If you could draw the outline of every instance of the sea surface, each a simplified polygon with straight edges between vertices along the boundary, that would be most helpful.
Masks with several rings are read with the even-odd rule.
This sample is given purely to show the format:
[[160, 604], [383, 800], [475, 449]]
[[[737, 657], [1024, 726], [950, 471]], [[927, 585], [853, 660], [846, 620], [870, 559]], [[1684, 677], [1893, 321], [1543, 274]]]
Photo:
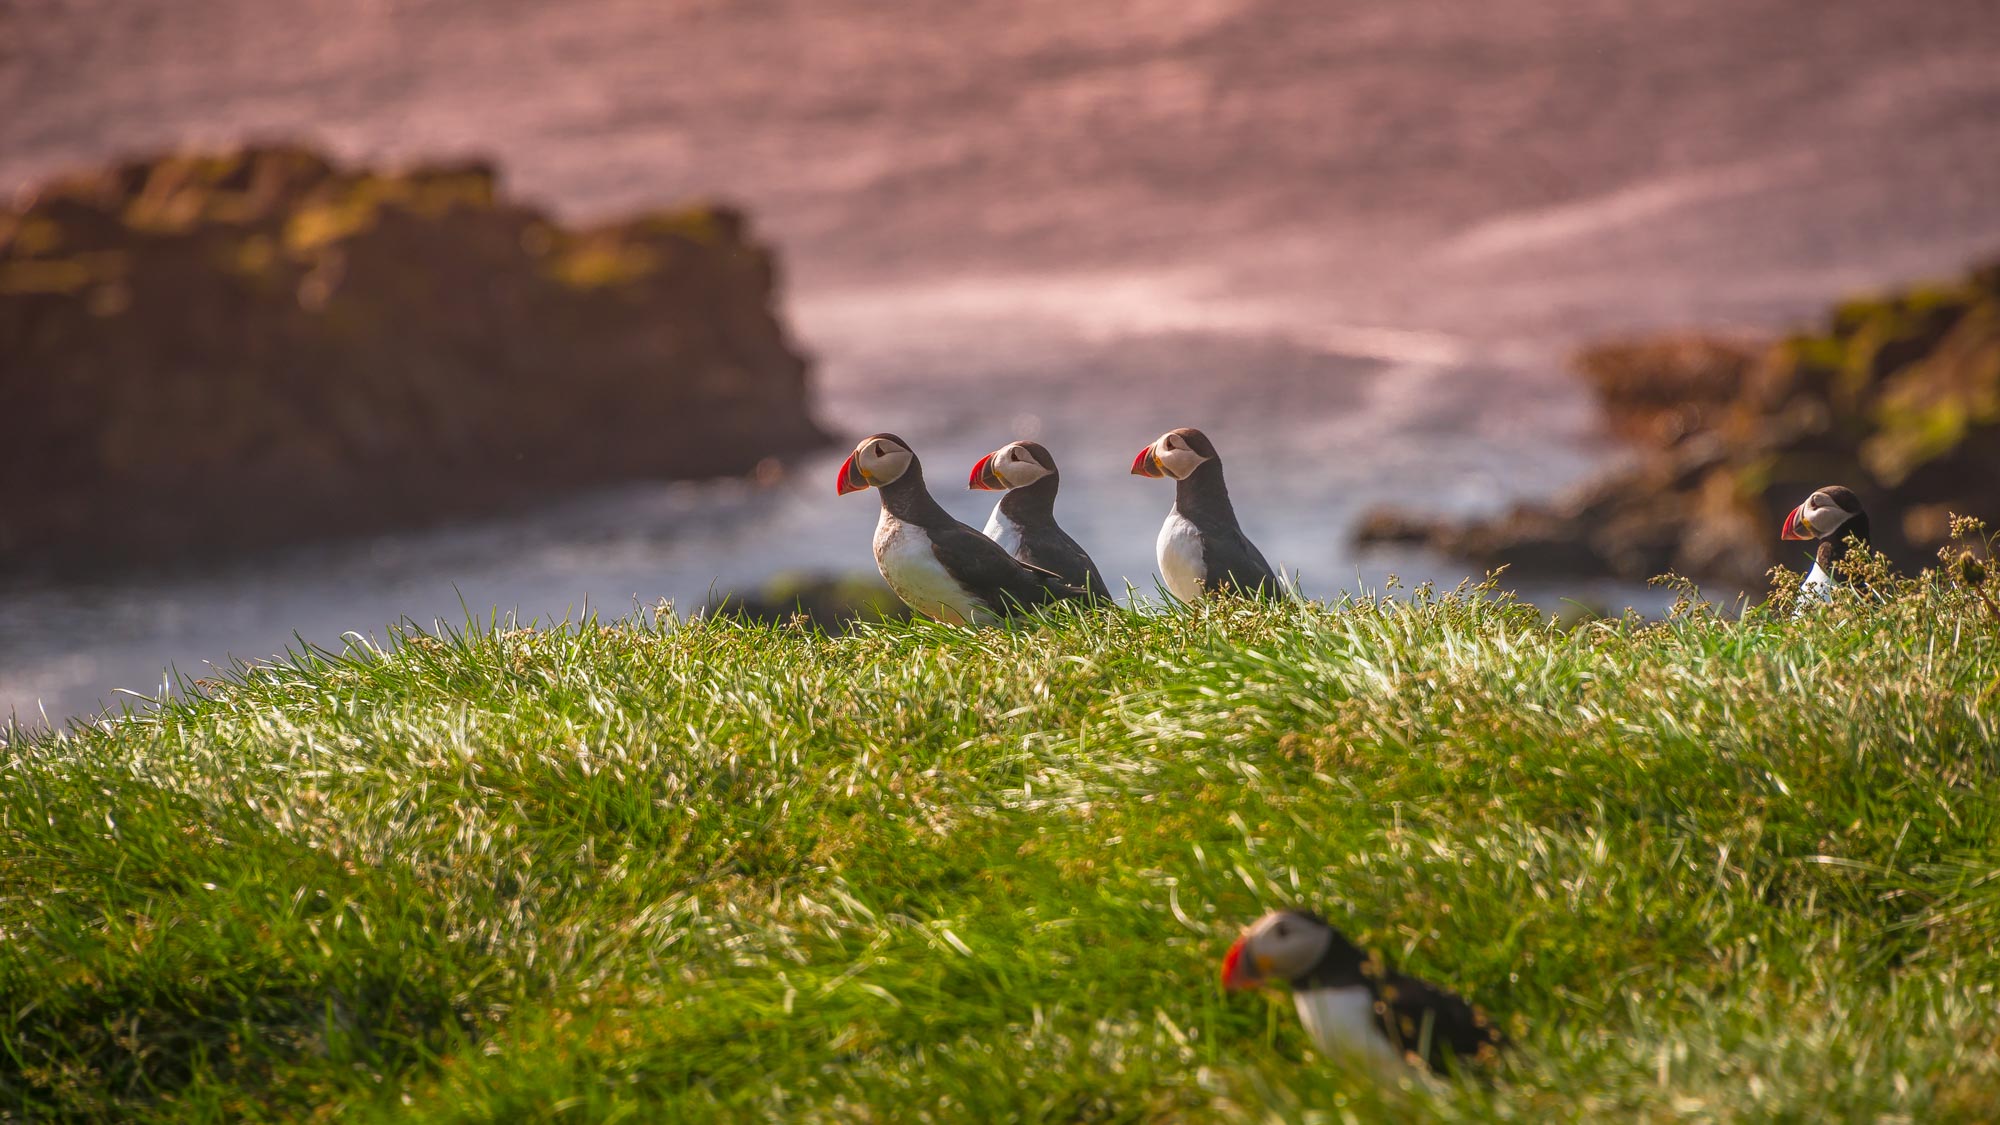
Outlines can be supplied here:
[[[0, 0], [0, 191], [117, 155], [264, 138], [307, 139], [357, 161], [492, 156], [514, 191], [579, 221], [700, 196], [740, 201], [783, 256], [785, 317], [816, 360], [818, 409], [845, 437], [892, 429], [913, 443], [946, 507], [977, 524], [993, 500], [959, 484], [976, 457], [1015, 436], [1048, 442], [1065, 471], [1060, 516], [1110, 574], [1152, 590], [1152, 542], [1171, 487], [1126, 475], [1138, 447], [1172, 425], [1201, 425], [1220, 447], [1246, 528], [1313, 595], [1465, 575], [1464, 565], [1414, 552], [1354, 550], [1352, 522], [1377, 502], [1468, 514], [1564, 490], [1618, 457], [1562, 361], [1580, 340], [1663, 327], [1780, 331], [1848, 292], [1949, 272], [2000, 253], [2000, 20], [1990, 0], [1840, 5], [1811, 0], [1493, 0], [1486, 3], [1202, 0], [967, 0], [903, 4], [859, 0]], [[200, 677], [213, 665], [440, 619], [623, 615], [668, 598], [684, 609], [784, 571], [866, 570], [875, 501], [832, 492], [839, 450], [802, 462], [776, 484], [629, 485], [490, 520], [129, 579], [0, 585], [0, 717], [56, 723], [158, 691], [166, 668]], [[1656, 604], [1642, 588], [1583, 586], [1527, 592], [1548, 604], [1566, 593], [1599, 605]]]

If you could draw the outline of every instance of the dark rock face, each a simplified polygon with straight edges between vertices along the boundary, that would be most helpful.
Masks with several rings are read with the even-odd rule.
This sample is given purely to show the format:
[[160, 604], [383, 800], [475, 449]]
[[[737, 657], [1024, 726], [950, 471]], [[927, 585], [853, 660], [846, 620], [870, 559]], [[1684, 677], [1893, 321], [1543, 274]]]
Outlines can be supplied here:
[[1679, 335], [1644, 340], [1603, 342], [1585, 348], [1574, 358], [1577, 371], [1592, 384], [1613, 431], [1644, 444], [1669, 445], [1685, 436], [1716, 426], [1762, 357], [1765, 342]]
[[258, 148], [219, 156], [165, 156], [49, 184], [21, 208], [0, 212], [0, 570], [47, 564], [112, 566], [201, 556], [470, 514], [599, 482], [734, 475], [827, 440], [808, 410], [807, 363], [790, 345], [773, 309], [774, 264], [734, 210], [715, 207], [649, 214], [601, 227], [572, 230], [497, 194], [493, 170], [474, 163], [389, 174], [339, 168], [306, 149]]
[[908, 620], [913, 613], [873, 572], [841, 576], [817, 574], [789, 574], [777, 576], [758, 591], [734, 593], [706, 607], [709, 613], [740, 617], [764, 624], [785, 624], [797, 619], [833, 635], [845, 634], [856, 621]]
[[2000, 522], [2000, 264], [1954, 283], [1843, 304], [1821, 334], [1797, 336], [1760, 352], [1735, 341], [1676, 338], [1592, 348], [1578, 357], [1615, 428], [1639, 445], [1639, 461], [1546, 506], [1522, 506], [1495, 519], [1452, 524], [1394, 511], [1371, 513], [1356, 534], [1360, 542], [1424, 542], [1455, 556], [1541, 575], [1615, 576], [1639, 581], [1670, 571], [1748, 591], [1762, 590], [1765, 571], [1781, 561], [1802, 564], [1806, 555], [1777, 535], [1783, 515], [1817, 487], [1841, 483], [1856, 489], [1872, 517], [1874, 545], [1908, 570], [1932, 561], [1948, 535], [1948, 512]]

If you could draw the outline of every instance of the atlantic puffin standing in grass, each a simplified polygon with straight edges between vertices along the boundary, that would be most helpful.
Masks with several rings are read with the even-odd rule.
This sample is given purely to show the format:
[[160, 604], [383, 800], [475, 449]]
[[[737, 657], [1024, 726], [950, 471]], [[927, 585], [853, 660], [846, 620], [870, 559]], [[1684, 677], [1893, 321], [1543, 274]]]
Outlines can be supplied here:
[[1803, 595], [1825, 600], [1837, 584], [1834, 564], [1845, 556], [1850, 547], [1850, 538], [1867, 545], [1870, 533], [1868, 517], [1855, 493], [1847, 487], [1836, 485], [1817, 489], [1785, 517], [1780, 536], [1787, 541], [1819, 540], [1813, 567], [1800, 588]]
[[1167, 590], [1182, 601], [1193, 602], [1206, 593], [1228, 590], [1275, 595], [1282, 591], [1278, 576], [1241, 529], [1224, 481], [1222, 464], [1213, 444], [1199, 429], [1181, 428], [1169, 431], [1139, 452], [1132, 465], [1131, 474], [1176, 480], [1176, 498], [1156, 542], [1157, 561]]
[[1364, 952], [1315, 913], [1288, 910], [1269, 913], [1248, 928], [1227, 952], [1221, 969], [1224, 988], [1237, 991], [1283, 980], [1290, 985], [1301, 1022], [1320, 1051], [1330, 1057], [1354, 1057], [1381, 1067], [1407, 1060], [1440, 1070], [1448, 1059], [1486, 1061], [1508, 1044], [1504, 1035], [1480, 1010], [1446, 989], [1388, 970], [1378, 958]]
[[896, 595], [913, 609], [937, 620], [963, 625], [1009, 615], [1014, 609], [1087, 596], [1047, 571], [1018, 562], [999, 545], [947, 513], [926, 490], [920, 463], [909, 445], [893, 434], [879, 433], [863, 439], [838, 470], [838, 496], [872, 487], [880, 491], [881, 511], [872, 547], [881, 575]]
[[971, 469], [969, 485], [973, 490], [1004, 491], [988, 522], [984, 532], [1018, 561], [1055, 573], [1065, 584], [1090, 591], [1095, 598], [1109, 596], [1105, 581], [1089, 555], [1057, 524], [1053, 510], [1061, 475], [1049, 450], [1035, 441], [1014, 441], [981, 458]]

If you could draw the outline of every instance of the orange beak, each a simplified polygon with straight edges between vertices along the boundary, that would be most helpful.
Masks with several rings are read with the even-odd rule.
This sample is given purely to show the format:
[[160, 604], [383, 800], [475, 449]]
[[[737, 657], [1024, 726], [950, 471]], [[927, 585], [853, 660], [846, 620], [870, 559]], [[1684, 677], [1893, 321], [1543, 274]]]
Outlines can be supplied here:
[[845, 495], [849, 493], [866, 489], [869, 485], [861, 475], [855, 463], [855, 454], [851, 454], [841, 465], [838, 473], [836, 490], [838, 495]]
[[1152, 446], [1148, 445], [1135, 457], [1131, 470], [1132, 475], [1159, 478], [1165, 475]]
[[1224, 988], [1231, 991], [1255, 988], [1259, 982], [1253, 973], [1245, 971], [1242, 963], [1243, 939], [1239, 938], [1228, 950], [1222, 963], [1221, 978]]
[[992, 454], [988, 454], [980, 459], [972, 468], [969, 481], [969, 488], [977, 490], [1004, 491], [1008, 488], [993, 471], [991, 467]]
[[1801, 508], [1794, 508], [1786, 517], [1781, 530], [1781, 538], [1785, 540], [1809, 540], [1814, 538], [1811, 527], [1801, 514]]

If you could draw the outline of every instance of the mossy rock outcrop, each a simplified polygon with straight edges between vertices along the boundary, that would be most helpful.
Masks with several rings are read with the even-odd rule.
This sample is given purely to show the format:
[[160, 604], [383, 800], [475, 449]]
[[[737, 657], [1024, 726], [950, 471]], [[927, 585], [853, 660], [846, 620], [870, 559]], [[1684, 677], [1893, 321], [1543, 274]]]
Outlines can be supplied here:
[[2000, 525], [2000, 263], [1953, 282], [1840, 304], [1822, 329], [1753, 349], [1740, 341], [1681, 336], [1596, 346], [1580, 353], [1579, 364], [1616, 429], [1639, 445], [1639, 463], [1593, 482], [1551, 505], [1525, 505], [1495, 519], [1456, 524], [1398, 512], [1374, 512], [1362, 524], [1361, 541], [1422, 541], [1455, 556], [1541, 575], [1611, 576], [1642, 580], [1667, 571], [1757, 591], [1769, 566], [1805, 560], [1777, 535], [1782, 515], [1818, 486], [1844, 484], [1858, 491], [1872, 516], [1875, 545], [1907, 569], [1930, 563], [1949, 534], [1948, 513], [1972, 515]]
[[502, 194], [492, 167], [472, 162], [387, 173], [339, 166], [306, 148], [262, 147], [221, 154], [145, 159], [48, 183], [0, 221], [0, 567], [153, 562], [422, 523], [444, 516], [483, 513], [595, 483], [733, 475], [827, 440], [808, 410], [808, 369], [774, 312], [775, 263], [735, 210], [709, 205], [574, 229]]

